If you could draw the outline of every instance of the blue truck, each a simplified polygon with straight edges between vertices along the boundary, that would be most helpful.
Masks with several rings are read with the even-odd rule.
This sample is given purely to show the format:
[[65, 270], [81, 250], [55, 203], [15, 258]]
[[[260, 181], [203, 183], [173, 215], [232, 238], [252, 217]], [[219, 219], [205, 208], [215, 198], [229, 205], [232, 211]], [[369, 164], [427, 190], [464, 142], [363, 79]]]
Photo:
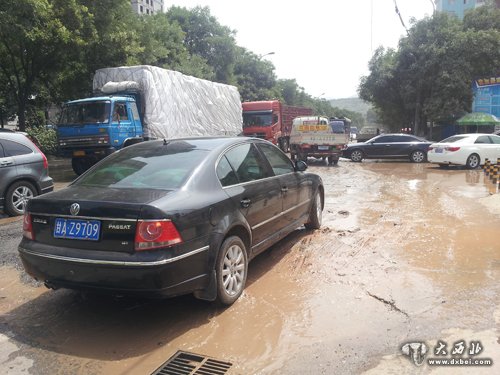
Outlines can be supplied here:
[[105, 68], [96, 71], [93, 83], [94, 92], [96, 96], [67, 102], [63, 105], [57, 129], [59, 151], [61, 155], [71, 157], [74, 172], [79, 175], [108, 155], [124, 147], [151, 139], [219, 135], [236, 135], [242, 132], [242, 114], [240, 97], [236, 87], [187, 76], [178, 72], [150, 66], [134, 66], [130, 67]]

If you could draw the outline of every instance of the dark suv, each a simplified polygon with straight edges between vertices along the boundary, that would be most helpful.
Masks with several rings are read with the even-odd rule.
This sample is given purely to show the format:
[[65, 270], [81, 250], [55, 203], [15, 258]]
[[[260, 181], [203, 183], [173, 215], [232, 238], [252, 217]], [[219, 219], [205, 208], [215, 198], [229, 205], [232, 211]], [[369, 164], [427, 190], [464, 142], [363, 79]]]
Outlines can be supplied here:
[[0, 210], [4, 210], [9, 216], [23, 215], [27, 200], [33, 197], [53, 190], [53, 181], [48, 174], [48, 162], [46, 156], [39, 150], [37, 146], [24, 135], [20, 133], [8, 132], [0, 132]]

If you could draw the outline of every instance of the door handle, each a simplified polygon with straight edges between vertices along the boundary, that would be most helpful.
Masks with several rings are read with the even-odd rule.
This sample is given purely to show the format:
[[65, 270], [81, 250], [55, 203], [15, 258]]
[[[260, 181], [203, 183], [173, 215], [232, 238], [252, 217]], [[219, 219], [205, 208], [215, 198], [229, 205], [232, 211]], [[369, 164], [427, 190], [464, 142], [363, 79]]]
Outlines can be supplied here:
[[281, 188], [281, 192], [286, 193], [288, 191], [288, 187], [285, 186]]
[[246, 198], [240, 201], [242, 207], [244, 208], [248, 208], [251, 204], [251, 200]]
[[11, 161], [2, 161], [1, 160], [0, 165], [4, 166], [11, 165], [14, 163]]

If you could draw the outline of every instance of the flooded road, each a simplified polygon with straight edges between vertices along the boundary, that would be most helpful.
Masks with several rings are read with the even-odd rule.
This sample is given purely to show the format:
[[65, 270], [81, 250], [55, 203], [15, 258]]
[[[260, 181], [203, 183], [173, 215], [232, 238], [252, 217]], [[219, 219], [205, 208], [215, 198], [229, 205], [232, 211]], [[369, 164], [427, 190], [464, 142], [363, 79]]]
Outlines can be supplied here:
[[[323, 227], [316, 231], [298, 230], [259, 256], [250, 264], [247, 286], [243, 295], [231, 308], [223, 309], [187, 296], [161, 301], [103, 297], [62, 290], [50, 291], [26, 277], [10, 254], [3, 259], [0, 276], [0, 368], [2, 373], [59, 374], [150, 374], [178, 350], [199, 353], [233, 363], [232, 374], [341, 374], [362, 373], [376, 374], [475, 373], [498, 373], [500, 364], [500, 241], [497, 236], [500, 220], [498, 201], [482, 172], [457, 169], [441, 170], [431, 165], [400, 162], [374, 162], [352, 163], [342, 159], [337, 168], [311, 162], [308, 170], [322, 175], [326, 193]], [[489, 367], [418, 367], [400, 349], [407, 342], [425, 342], [431, 358], [438, 343], [446, 343], [449, 353], [459, 341], [481, 343], [480, 358], [492, 358], [494, 365]], [[21, 236], [20, 220], [1, 219], [2, 244], [11, 249]], [[67, 178], [65, 172], [57, 180]]]

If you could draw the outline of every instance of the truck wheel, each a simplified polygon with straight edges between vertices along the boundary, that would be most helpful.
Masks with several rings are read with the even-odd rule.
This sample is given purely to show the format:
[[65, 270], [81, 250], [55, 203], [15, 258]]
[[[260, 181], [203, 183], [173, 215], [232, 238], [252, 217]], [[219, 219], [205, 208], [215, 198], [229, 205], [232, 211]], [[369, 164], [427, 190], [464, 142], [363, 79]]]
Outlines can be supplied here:
[[5, 210], [8, 215], [13, 216], [17, 216], [23, 214], [27, 204], [28, 200], [38, 195], [36, 188], [30, 182], [24, 181], [17, 181], [10, 186], [7, 191], [5, 198]]
[[85, 158], [73, 158], [72, 161], [72, 168], [75, 173], [75, 174], [80, 175], [86, 171], [88, 169], [89, 169], [92, 164]]
[[245, 246], [242, 240], [236, 236], [231, 236], [224, 241], [219, 252], [216, 263], [217, 299], [218, 303], [227, 306], [233, 304], [241, 295], [244, 289], [246, 283], [248, 266], [248, 260]]
[[328, 164], [331, 165], [337, 165], [339, 160], [339, 159], [332, 156], [329, 156], [328, 159]]

